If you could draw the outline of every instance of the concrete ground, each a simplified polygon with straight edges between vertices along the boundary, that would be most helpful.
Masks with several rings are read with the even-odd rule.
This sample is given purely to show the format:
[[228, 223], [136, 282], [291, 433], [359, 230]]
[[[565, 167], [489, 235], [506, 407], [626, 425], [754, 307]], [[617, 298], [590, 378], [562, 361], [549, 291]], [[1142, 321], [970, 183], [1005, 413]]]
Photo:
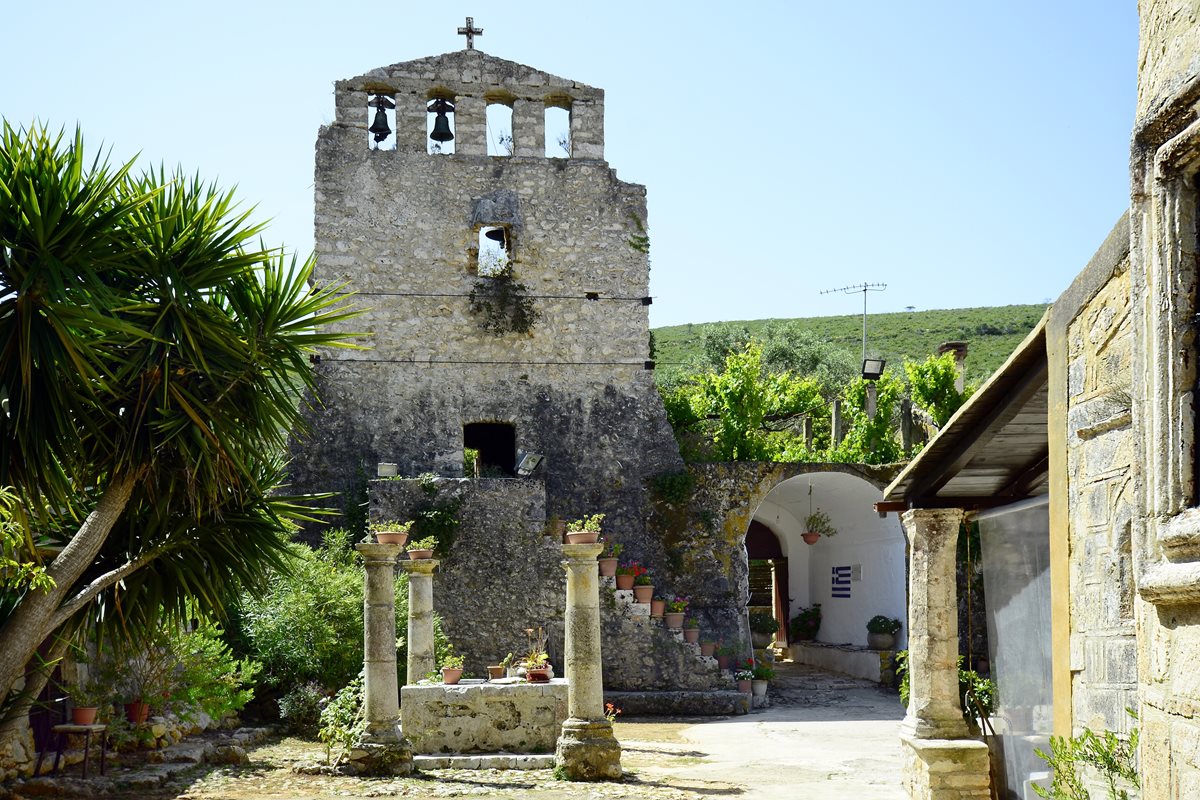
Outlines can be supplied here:
[[[905, 798], [900, 781], [901, 759], [898, 731], [904, 711], [896, 695], [873, 684], [786, 662], [777, 666], [778, 677], [771, 687], [772, 707], [749, 715], [687, 726], [678, 731], [679, 740], [693, 746], [683, 765], [667, 760], [638, 768], [640, 777], [660, 776], [668, 783], [711, 781], [711, 790], [725, 784], [739, 798], [780, 798], [882, 800]], [[630, 723], [623, 733], [637, 737], [638, 723]], [[636, 749], [640, 743], [635, 740], [622, 743]]]

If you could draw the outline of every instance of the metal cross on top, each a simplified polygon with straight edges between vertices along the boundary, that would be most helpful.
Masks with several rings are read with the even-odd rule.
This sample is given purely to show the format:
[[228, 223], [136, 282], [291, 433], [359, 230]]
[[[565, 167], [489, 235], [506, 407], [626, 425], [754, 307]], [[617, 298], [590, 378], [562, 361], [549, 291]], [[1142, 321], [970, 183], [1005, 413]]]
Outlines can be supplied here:
[[483, 35], [483, 29], [474, 27], [473, 17], [467, 16], [465, 27], [459, 27], [457, 30], [458, 35], [462, 35], [466, 36], [468, 50], [474, 49], [474, 36], [479, 35]]

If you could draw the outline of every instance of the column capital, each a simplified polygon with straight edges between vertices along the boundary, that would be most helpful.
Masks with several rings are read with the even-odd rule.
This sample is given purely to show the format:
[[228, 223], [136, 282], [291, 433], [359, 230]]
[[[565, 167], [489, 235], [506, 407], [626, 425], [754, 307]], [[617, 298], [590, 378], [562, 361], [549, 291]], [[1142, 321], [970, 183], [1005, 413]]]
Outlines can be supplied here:
[[374, 564], [395, 563], [401, 551], [403, 546], [398, 544], [385, 544], [373, 542], [361, 542], [355, 545], [355, 549], [362, 557], [366, 564]]
[[957, 541], [958, 531], [964, 517], [964, 510], [957, 508], [917, 508], [907, 510], [900, 515], [901, 523], [910, 540], [917, 538], [928, 541], [950, 537]]
[[440, 564], [440, 560], [434, 559], [406, 559], [399, 562], [402, 569], [411, 575], [432, 575], [437, 566]]
[[587, 544], [562, 544], [562, 550], [566, 559], [563, 563], [564, 568], [569, 568], [571, 564], [583, 564], [596, 561], [604, 546], [603, 543], [591, 543]]

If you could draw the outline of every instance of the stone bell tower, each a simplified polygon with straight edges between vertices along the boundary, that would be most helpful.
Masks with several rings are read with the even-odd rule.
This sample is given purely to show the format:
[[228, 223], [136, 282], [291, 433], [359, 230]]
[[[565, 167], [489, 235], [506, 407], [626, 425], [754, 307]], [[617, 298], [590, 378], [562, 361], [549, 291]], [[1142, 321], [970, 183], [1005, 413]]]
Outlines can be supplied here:
[[484, 475], [515, 476], [519, 454], [541, 454], [545, 459], [533, 477], [546, 483], [546, 512], [568, 518], [603, 511], [629, 544], [644, 536], [644, 478], [683, 465], [654, 386], [648, 339], [649, 271], [645, 187], [620, 181], [604, 159], [604, 90], [470, 49], [394, 64], [336, 83], [336, 121], [320, 130], [316, 147], [315, 220], [318, 282], [344, 282], [366, 312], [344, 327], [369, 333], [364, 351], [327, 351], [318, 366], [320, 405], [312, 412], [313, 434], [294, 452], [293, 487], [308, 490], [343, 490], [355, 474], [374, 477], [376, 462], [396, 462], [401, 476], [432, 472], [448, 477], [464, 476], [464, 449], [477, 451]]

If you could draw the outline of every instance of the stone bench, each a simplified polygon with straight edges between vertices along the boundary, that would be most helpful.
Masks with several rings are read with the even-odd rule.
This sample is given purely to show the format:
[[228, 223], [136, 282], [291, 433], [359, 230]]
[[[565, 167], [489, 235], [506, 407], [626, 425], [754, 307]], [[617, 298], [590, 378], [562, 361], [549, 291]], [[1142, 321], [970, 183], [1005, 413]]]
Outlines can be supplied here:
[[493, 682], [450, 685], [406, 685], [401, 688], [401, 716], [404, 735], [411, 741], [414, 753], [428, 755], [450, 753], [553, 753], [562, 725], [567, 718], [568, 686], [566, 679], [554, 679], [545, 684], [528, 683], [517, 679], [501, 679]]

